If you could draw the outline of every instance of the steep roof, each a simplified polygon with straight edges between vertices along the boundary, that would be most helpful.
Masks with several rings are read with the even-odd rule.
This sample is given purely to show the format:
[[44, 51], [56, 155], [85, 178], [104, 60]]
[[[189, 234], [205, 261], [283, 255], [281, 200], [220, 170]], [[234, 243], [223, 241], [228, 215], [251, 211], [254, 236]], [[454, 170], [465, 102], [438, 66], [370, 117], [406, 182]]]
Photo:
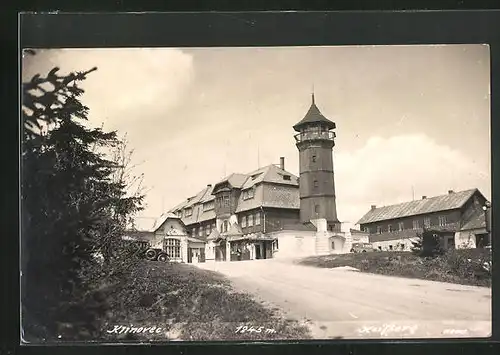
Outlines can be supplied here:
[[307, 222], [305, 223], [301, 223], [287, 224], [283, 226], [282, 230], [304, 231], [317, 231], [317, 229], [311, 222]]
[[327, 125], [331, 129], [337, 128], [336, 127], [335, 123], [328, 119], [321, 113], [319, 109], [315, 103], [314, 94], [312, 94], [312, 102], [310, 107], [308, 111], [302, 120], [293, 126], [294, 130], [299, 131], [302, 126], [307, 124], [314, 123], [323, 123]]
[[240, 189], [241, 188], [242, 188], [245, 182], [248, 178], [248, 175], [245, 174], [233, 173], [228, 176], [224, 178], [220, 181], [216, 183], [214, 187], [219, 185], [220, 184], [227, 182], [229, 183], [231, 187]]
[[220, 235], [229, 236], [236, 236], [243, 235], [243, 233], [241, 227], [240, 228], [239, 224], [231, 224], [227, 232], [220, 233], [222, 234]]
[[486, 222], [485, 215], [484, 211], [478, 210], [474, 212], [473, 216], [462, 226], [461, 230], [464, 231], [464, 230], [481, 229], [486, 228]]
[[358, 224], [365, 224], [388, 220], [443, 211], [457, 209], [461, 208], [476, 192], [480, 193], [478, 189], [470, 189], [464, 191], [448, 193], [448, 194], [428, 198], [414, 201], [406, 202], [398, 204], [376, 208], [369, 211], [356, 223]]

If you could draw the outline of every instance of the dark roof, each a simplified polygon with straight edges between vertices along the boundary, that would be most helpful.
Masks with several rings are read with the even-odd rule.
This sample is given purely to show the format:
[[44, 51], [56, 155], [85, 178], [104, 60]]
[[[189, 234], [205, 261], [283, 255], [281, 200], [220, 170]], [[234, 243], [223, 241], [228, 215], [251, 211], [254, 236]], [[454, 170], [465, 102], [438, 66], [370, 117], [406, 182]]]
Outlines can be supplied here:
[[477, 210], [469, 220], [465, 223], [461, 229], [462, 230], [466, 230], [479, 229], [486, 228], [486, 224], [485, 215], [484, 211], [481, 210]]
[[316, 106], [314, 98], [314, 94], [312, 94], [312, 102], [310, 107], [308, 111], [302, 120], [293, 126], [294, 130], [299, 131], [302, 126], [307, 124], [314, 123], [323, 123], [327, 125], [331, 129], [337, 128], [336, 127], [335, 123], [328, 119], [322, 114], [317, 106]]
[[282, 229], [283, 230], [303, 231], [317, 231], [317, 229], [312, 223], [308, 222], [304, 223], [300, 223], [284, 225]]
[[476, 193], [480, 193], [478, 189], [472, 189], [463, 191], [448, 193], [449, 194], [413, 201], [376, 208], [369, 211], [356, 223], [358, 224], [365, 224], [388, 220], [443, 211], [448, 210], [459, 209]]

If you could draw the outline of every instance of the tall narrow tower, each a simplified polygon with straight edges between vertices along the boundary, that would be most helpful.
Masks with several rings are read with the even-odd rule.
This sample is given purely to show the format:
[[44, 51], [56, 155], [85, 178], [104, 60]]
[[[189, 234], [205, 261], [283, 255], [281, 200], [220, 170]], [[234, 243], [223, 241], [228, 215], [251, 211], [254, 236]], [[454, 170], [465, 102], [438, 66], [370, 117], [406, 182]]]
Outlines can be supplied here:
[[334, 140], [335, 134], [333, 131], [336, 127], [335, 123], [324, 117], [316, 105], [313, 92], [311, 106], [304, 118], [292, 127], [299, 133], [295, 135], [296, 145], [299, 151], [299, 164], [300, 178], [299, 182], [300, 196], [300, 217], [302, 222], [307, 222], [313, 219], [317, 219], [322, 218], [326, 219], [330, 230], [340, 231], [340, 225], [337, 215], [336, 206], [333, 161], [332, 150], [335, 144]]

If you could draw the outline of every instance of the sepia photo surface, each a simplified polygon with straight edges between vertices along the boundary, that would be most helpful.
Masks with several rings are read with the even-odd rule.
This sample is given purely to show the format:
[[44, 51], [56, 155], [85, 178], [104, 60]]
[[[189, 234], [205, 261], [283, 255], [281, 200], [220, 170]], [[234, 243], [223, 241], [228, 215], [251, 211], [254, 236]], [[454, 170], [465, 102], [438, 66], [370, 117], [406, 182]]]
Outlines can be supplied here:
[[491, 286], [490, 67], [488, 45], [347, 46], [317, 47], [53, 49], [24, 50], [22, 59], [21, 254], [21, 335], [24, 343], [198, 341], [255, 340], [459, 338], [488, 337], [491, 333]]

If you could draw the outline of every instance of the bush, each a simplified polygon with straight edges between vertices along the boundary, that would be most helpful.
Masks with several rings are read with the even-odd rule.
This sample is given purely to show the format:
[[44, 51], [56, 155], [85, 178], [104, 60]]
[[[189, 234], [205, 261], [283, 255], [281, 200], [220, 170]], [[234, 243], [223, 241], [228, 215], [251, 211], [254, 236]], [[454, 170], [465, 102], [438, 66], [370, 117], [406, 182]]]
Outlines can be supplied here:
[[437, 231], [426, 230], [422, 233], [417, 234], [417, 240], [413, 242], [412, 252], [417, 255], [421, 257], [434, 257], [438, 255], [444, 255], [445, 251], [442, 246], [441, 239], [442, 241], [442, 234]]

